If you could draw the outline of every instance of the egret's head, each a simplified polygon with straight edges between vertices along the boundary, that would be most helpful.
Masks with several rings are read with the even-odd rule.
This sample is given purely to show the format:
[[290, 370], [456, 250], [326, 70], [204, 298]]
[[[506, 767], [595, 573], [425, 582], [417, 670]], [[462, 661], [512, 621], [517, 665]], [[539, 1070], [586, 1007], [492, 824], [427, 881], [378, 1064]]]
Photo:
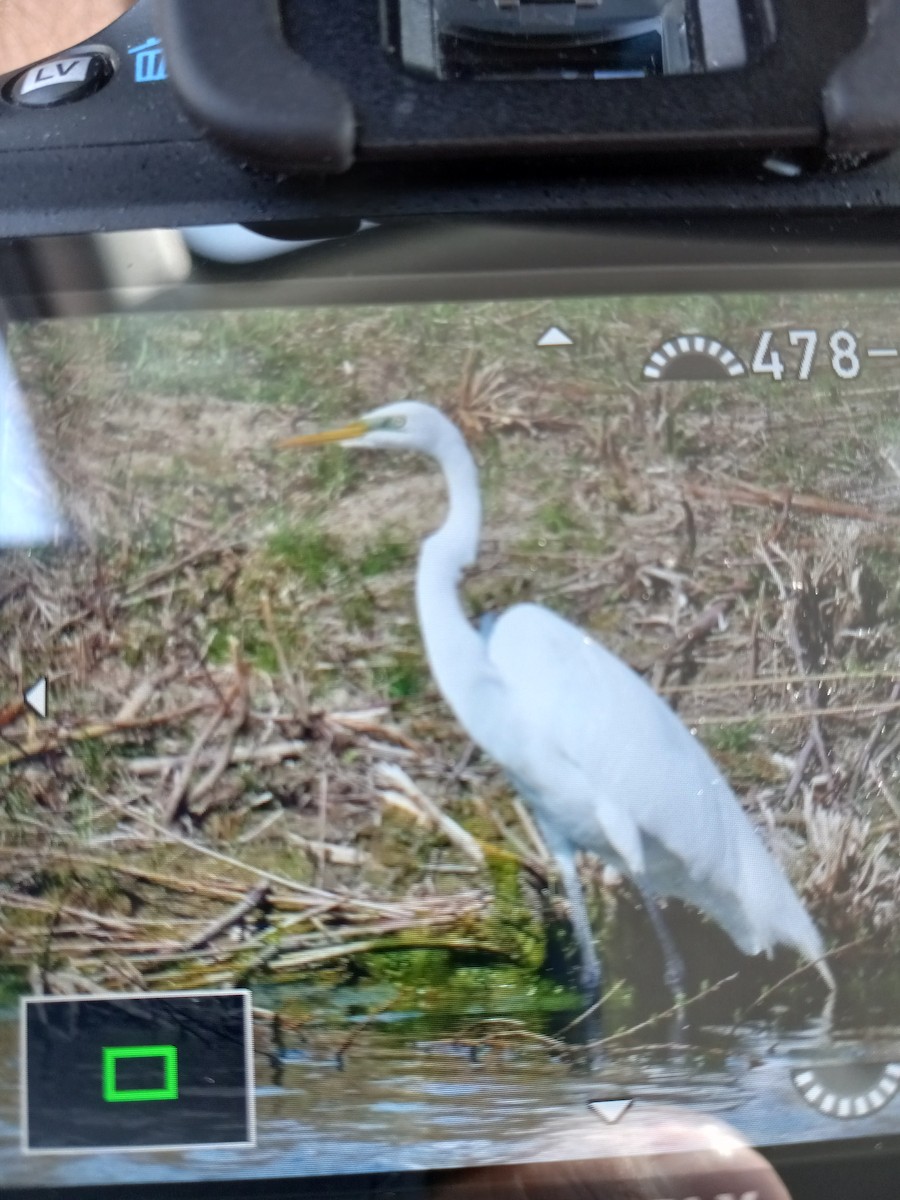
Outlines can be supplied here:
[[288, 438], [278, 444], [280, 448], [313, 447], [329, 443], [364, 448], [414, 450], [434, 455], [438, 452], [442, 439], [455, 430], [450, 421], [436, 408], [418, 401], [400, 401], [371, 411], [355, 421], [337, 429]]

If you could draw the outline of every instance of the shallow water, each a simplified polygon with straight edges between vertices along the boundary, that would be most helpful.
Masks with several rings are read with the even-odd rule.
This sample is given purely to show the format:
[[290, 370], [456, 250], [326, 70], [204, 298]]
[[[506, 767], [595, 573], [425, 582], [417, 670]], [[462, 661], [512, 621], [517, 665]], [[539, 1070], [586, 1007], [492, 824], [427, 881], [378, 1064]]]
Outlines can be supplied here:
[[[538, 1048], [481, 1049], [475, 1054], [447, 1037], [425, 1037], [422, 1029], [435, 1030], [435, 1017], [423, 1023], [423, 1014], [392, 1012], [358, 1021], [359, 1031], [339, 1067], [331, 1050], [288, 1040], [275, 1057], [256, 1054], [258, 1146], [254, 1149], [21, 1158], [18, 1148], [17, 1012], [8, 1008], [0, 1016], [0, 1177], [7, 1186], [114, 1183], [329, 1174], [550, 1160], [687, 1148], [672, 1127], [672, 1115], [685, 1109], [719, 1118], [752, 1144], [773, 1145], [900, 1133], [900, 1097], [880, 1111], [848, 1121], [822, 1115], [801, 1099], [790, 1073], [805, 1066], [900, 1061], [900, 1028], [826, 1037], [819, 1021], [784, 1034], [770, 1022], [745, 1025], [738, 1032], [703, 1030], [704, 1049], [675, 1055], [648, 1050], [616, 1052], [592, 1067], [575, 1067]], [[592, 1100], [627, 1096], [635, 1102], [617, 1126], [606, 1126], [588, 1106]], [[278, 999], [290, 1001], [292, 988], [279, 988]]]

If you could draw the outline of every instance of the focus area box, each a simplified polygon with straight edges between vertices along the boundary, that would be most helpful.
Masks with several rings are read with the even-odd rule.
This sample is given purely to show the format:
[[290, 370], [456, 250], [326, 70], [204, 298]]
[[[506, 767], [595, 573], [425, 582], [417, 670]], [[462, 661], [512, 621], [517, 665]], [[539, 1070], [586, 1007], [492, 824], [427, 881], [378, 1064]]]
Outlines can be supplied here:
[[28, 998], [22, 1000], [22, 1148], [25, 1153], [88, 1153], [104, 1150], [170, 1150], [185, 1147], [253, 1146], [255, 1142], [251, 998], [247, 990], [149, 995]]

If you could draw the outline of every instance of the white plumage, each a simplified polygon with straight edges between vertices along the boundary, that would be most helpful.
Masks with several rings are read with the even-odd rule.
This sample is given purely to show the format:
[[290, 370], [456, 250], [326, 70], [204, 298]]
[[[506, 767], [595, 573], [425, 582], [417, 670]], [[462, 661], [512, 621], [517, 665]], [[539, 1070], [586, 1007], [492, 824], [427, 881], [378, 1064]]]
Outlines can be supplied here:
[[[480, 634], [467, 619], [458, 594], [459, 574], [476, 559], [481, 519], [477, 469], [461, 434], [452, 422], [430, 405], [408, 400], [375, 410], [344, 430], [291, 439], [285, 445], [341, 441], [348, 445], [417, 450], [432, 456], [442, 467], [450, 495], [446, 522], [422, 544], [415, 598], [429, 663], [440, 691], [471, 738], [504, 768], [533, 813], [558, 864], [572, 907], [573, 924], [582, 955], [582, 981], [593, 990], [599, 985], [600, 970], [574, 861], [576, 850], [590, 850], [636, 882], [652, 911], [655, 898], [676, 897], [695, 906], [720, 925], [744, 954], [755, 955], [785, 944], [816, 965], [831, 989], [834, 985], [820, 935], [780, 866], [765, 847], [714, 761], [672, 710], [627, 665], [578, 628], [550, 610], [534, 604], [515, 605]], [[667, 980], [680, 992], [680, 965], [658, 913], [651, 911], [667, 960]]]

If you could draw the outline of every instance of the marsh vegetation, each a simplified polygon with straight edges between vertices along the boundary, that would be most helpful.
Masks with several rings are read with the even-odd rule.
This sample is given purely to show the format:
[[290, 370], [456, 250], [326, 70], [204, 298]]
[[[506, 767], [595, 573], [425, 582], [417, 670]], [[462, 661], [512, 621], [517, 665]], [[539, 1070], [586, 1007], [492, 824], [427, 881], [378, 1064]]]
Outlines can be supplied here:
[[[443, 514], [441, 482], [429, 463], [331, 449], [306, 457], [275, 453], [277, 438], [405, 396], [427, 397], [459, 422], [480, 464], [487, 516], [480, 561], [464, 586], [473, 617], [531, 598], [575, 620], [643, 674], [709, 747], [824, 933], [833, 954], [846, 1023], [890, 1004], [890, 951], [897, 952], [900, 796], [900, 413], [896, 375], [882, 365], [840, 388], [824, 369], [802, 386], [748, 378], [725, 384], [639, 382], [647, 353], [669, 333], [708, 328], [749, 356], [762, 322], [810, 325], [804, 301], [735, 297], [228, 313], [102, 319], [15, 328], [10, 348], [73, 535], [67, 544], [0, 558], [0, 703], [44, 673], [52, 680], [49, 721], [13, 711], [0, 731], [0, 971], [4, 987], [67, 993], [253, 984], [262, 1020], [279, 1013], [279, 1037], [313, 1039], [323, 1053], [344, 1058], [393, 1012], [431, 1013], [431, 1036], [475, 1049], [514, 1045], [526, 1053], [566, 1055], [566, 1028], [579, 1010], [565, 912], [539, 835], [498, 769], [469, 746], [428, 676], [414, 613], [412, 583], [418, 544]], [[609, 969], [604, 1036], [658, 1042], [666, 999], [643, 913], [628, 884], [585, 860], [593, 913]], [[816, 986], [788, 955], [772, 964], [745, 960], [695, 913], [669, 906], [687, 962], [697, 1025], [808, 1005]], [[876, 336], [892, 334], [891, 305], [857, 303], [853, 320]], [[565, 325], [576, 345], [564, 351], [531, 348], [551, 320]], [[815, 324], [843, 323], [847, 297], [818, 305]]]

